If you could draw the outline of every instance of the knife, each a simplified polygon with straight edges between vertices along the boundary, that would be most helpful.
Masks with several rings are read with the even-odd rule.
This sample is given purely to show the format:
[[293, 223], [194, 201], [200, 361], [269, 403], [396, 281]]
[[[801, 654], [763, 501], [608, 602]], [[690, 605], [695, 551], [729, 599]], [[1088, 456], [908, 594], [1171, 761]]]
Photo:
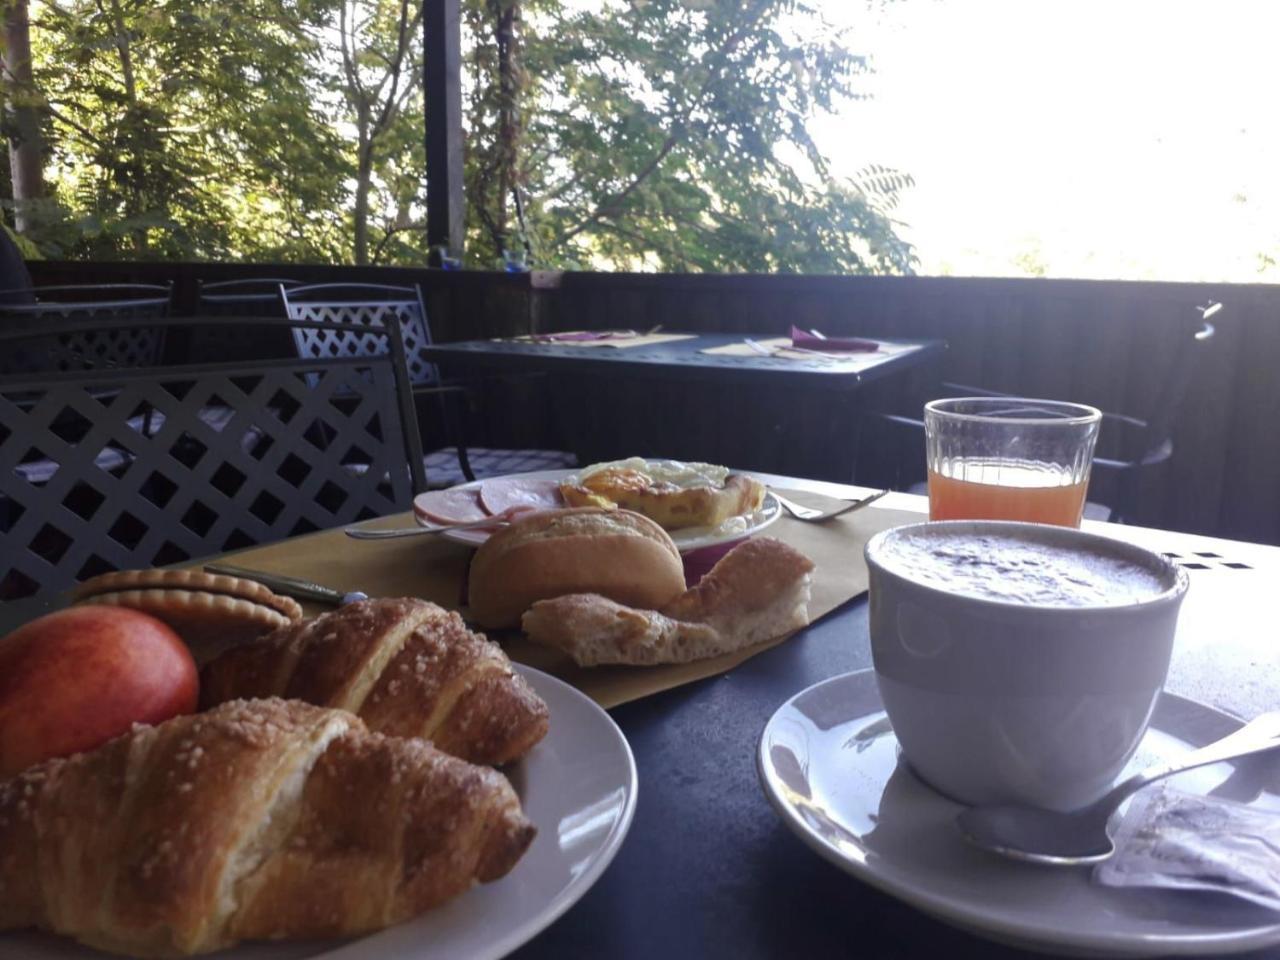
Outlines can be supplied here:
[[210, 573], [226, 575], [257, 581], [278, 593], [300, 599], [312, 600], [337, 606], [368, 599], [365, 593], [358, 591], [344, 593], [329, 587], [299, 578], [249, 569], [223, 564], [208, 564], [203, 568]]

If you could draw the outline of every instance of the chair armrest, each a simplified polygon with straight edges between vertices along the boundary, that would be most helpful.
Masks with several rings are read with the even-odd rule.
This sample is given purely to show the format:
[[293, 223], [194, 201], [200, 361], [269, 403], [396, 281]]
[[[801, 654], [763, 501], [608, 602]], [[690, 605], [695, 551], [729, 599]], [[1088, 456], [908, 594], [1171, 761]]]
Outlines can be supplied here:
[[415, 396], [426, 395], [444, 395], [448, 394], [457, 395], [465, 395], [469, 392], [466, 386], [451, 384], [438, 384], [433, 386], [417, 386], [413, 387], [412, 392]]

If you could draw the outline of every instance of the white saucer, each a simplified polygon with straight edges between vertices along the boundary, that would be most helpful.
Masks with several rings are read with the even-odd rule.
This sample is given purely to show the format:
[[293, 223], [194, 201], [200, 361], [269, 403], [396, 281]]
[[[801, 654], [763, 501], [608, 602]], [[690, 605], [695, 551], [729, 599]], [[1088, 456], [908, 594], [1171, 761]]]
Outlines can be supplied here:
[[[1280, 915], [1231, 898], [1152, 890], [1107, 888], [1091, 883], [1089, 868], [1059, 868], [1017, 863], [969, 847], [952, 824], [961, 807], [924, 785], [898, 758], [898, 747], [882, 705], [874, 673], [868, 670], [831, 678], [796, 695], [773, 714], [762, 735], [757, 763], [764, 791], [785, 823], [814, 851], [856, 877], [944, 921], [979, 935], [1028, 949], [1106, 957], [1229, 953], [1280, 943]], [[1242, 723], [1205, 705], [1163, 693], [1148, 731], [1130, 767], [1134, 769], [1174, 757], [1226, 735]], [[1185, 790], [1216, 794], [1280, 810], [1274, 764], [1239, 768], [1221, 764], [1182, 774], [1169, 782]]]
[[[594, 885], [619, 850], [632, 822], [637, 798], [637, 775], [633, 757], [625, 737], [605, 711], [575, 688], [542, 672], [519, 664], [515, 666], [550, 708], [551, 724], [547, 736], [522, 760], [504, 770], [519, 794], [526, 814], [539, 830], [528, 852], [505, 878], [475, 887], [441, 907], [397, 926], [355, 940], [299, 943], [247, 943], [209, 956], [213, 960], [321, 960], [497, 960], [528, 941], [571, 907]], [[0, 933], [0, 957], [27, 960], [106, 960], [111, 956], [61, 937], [32, 932]]]

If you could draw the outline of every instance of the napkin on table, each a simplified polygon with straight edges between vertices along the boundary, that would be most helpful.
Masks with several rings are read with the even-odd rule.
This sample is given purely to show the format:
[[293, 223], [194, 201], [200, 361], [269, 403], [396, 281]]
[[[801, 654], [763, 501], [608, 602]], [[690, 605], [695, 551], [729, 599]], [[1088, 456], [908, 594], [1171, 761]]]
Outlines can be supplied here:
[[879, 342], [853, 337], [825, 337], [818, 335], [816, 331], [807, 331], [792, 325], [790, 332], [792, 347], [827, 352], [873, 352], [879, 350]]
[[538, 334], [531, 335], [533, 340], [540, 342], [582, 342], [615, 339], [626, 339], [636, 337], [635, 331], [584, 331]]

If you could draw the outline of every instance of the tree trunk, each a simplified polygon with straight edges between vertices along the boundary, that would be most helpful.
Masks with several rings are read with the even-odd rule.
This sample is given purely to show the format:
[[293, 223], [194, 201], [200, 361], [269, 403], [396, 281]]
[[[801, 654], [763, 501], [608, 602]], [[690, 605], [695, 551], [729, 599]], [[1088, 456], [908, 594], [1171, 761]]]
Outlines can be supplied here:
[[499, 121], [497, 151], [498, 185], [493, 220], [493, 235], [497, 255], [501, 258], [510, 245], [508, 206], [516, 181], [520, 130], [518, 108], [519, 84], [518, 44], [519, 2], [514, 2], [499, 11], [495, 31], [498, 53], [499, 93]]
[[27, 0], [13, 0], [6, 11], [5, 24], [6, 46], [3, 66], [11, 84], [7, 103], [9, 126], [9, 143], [11, 178], [15, 205], [15, 228], [20, 233], [28, 232], [34, 224], [28, 203], [44, 195], [40, 122], [31, 65], [30, 34]]
[[[111, 16], [115, 34], [115, 44], [119, 58], [126, 99], [126, 111], [121, 121], [121, 128], [127, 131], [126, 154], [130, 160], [127, 186], [131, 195], [128, 213], [131, 218], [147, 212], [149, 205], [147, 197], [145, 164], [135, 140], [138, 122], [139, 101], [137, 83], [124, 13], [118, 0], [110, 0]], [[131, 230], [135, 256], [145, 257], [149, 244], [148, 231], [143, 228]], [[99, 1], [99, 10], [105, 15], [105, 11]]]
[[373, 160], [373, 143], [367, 131], [369, 120], [367, 108], [361, 104], [357, 119], [358, 136], [357, 159], [357, 172], [353, 216], [353, 258], [356, 265], [367, 265], [369, 257], [369, 199], [371, 187]]

